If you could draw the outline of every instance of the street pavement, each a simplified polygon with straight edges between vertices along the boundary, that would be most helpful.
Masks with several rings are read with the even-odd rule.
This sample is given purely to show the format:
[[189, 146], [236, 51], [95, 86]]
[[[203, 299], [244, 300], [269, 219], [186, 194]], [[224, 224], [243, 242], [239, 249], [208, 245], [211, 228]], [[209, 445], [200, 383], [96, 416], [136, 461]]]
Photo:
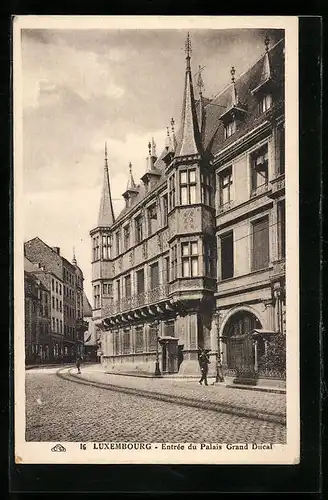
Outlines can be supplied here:
[[286, 438], [286, 429], [283, 423], [285, 410], [285, 395], [228, 388], [216, 385], [205, 387], [199, 385], [197, 380], [150, 379], [106, 374], [100, 371], [99, 367], [83, 367], [81, 376], [76, 374], [76, 368], [67, 368], [58, 373], [58, 368], [33, 369], [26, 372], [26, 441], [108, 441], [179, 442], [219, 442], [223, 443], [250, 442], [259, 443], [263, 442], [284, 443]]

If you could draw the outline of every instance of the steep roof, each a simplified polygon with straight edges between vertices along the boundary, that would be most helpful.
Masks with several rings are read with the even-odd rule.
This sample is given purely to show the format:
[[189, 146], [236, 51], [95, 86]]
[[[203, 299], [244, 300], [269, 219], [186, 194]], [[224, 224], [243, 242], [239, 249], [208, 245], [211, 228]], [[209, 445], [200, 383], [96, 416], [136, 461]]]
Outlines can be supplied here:
[[83, 317], [92, 317], [92, 308], [90, 303], [86, 295], [85, 291], [83, 291]]
[[105, 144], [105, 151], [104, 174], [102, 192], [99, 210], [98, 217], [98, 227], [110, 227], [113, 223], [115, 219], [114, 214], [112, 202], [111, 191], [110, 187], [109, 174], [107, 154], [107, 144]]

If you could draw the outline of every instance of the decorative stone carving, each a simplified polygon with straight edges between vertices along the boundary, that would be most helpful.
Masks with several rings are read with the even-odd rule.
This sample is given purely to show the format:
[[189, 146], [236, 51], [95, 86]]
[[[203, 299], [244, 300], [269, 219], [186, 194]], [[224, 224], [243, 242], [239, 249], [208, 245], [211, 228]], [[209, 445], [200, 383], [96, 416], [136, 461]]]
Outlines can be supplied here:
[[123, 258], [121, 255], [118, 262], [120, 272], [122, 270], [123, 262]]
[[159, 250], [162, 251], [162, 235], [163, 234], [159, 233], [157, 235], [157, 242]]
[[176, 213], [174, 213], [170, 216], [169, 223], [169, 237], [172, 238], [176, 233]]
[[134, 254], [134, 249], [132, 249], [129, 255], [129, 260], [131, 268], [133, 266], [135, 261]]
[[143, 259], [147, 259], [148, 254], [147, 245], [147, 241], [145, 241], [144, 243], [143, 241], [142, 250], [142, 255]]
[[194, 209], [190, 209], [188, 210], [184, 210], [182, 219], [183, 221], [183, 228], [187, 228], [193, 230], [195, 229], [194, 220]]
[[115, 263], [112, 263], [112, 271], [114, 277], [115, 275]]

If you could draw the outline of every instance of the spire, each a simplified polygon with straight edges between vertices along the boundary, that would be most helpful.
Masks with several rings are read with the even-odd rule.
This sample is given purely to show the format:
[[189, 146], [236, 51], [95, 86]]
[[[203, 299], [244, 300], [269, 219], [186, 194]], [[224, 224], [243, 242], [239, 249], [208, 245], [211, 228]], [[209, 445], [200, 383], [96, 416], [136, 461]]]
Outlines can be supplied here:
[[204, 125], [204, 107], [203, 94], [204, 84], [202, 76], [202, 71], [205, 67], [202, 68], [200, 64], [198, 67], [197, 80], [197, 85], [199, 97], [198, 112], [198, 120], [199, 130], [202, 138], [203, 127]]
[[226, 121], [230, 121], [236, 118], [241, 118], [246, 112], [245, 107], [240, 103], [237, 91], [235, 77], [236, 70], [233, 65], [230, 70], [231, 78], [231, 90], [230, 99], [227, 106], [226, 110], [220, 117], [221, 120]]
[[75, 254], [75, 249], [73, 245], [73, 253], [72, 264], [75, 266], [77, 266], [77, 262]]
[[126, 191], [134, 191], [137, 189], [136, 186], [133, 176], [132, 171], [132, 164], [133, 163], [129, 162], [129, 176], [128, 180], [127, 187]]
[[192, 50], [191, 49], [190, 35], [189, 32], [185, 43], [186, 63], [184, 94], [181, 121], [181, 136], [175, 152], [175, 157], [180, 156], [199, 155], [201, 148], [200, 139], [196, 111], [193, 88], [190, 62]]
[[152, 136], [151, 147], [151, 155], [153, 158], [157, 158], [156, 153], [156, 144], [153, 137]]
[[104, 175], [102, 193], [99, 211], [98, 220], [98, 227], [107, 227], [112, 225], [115, 219], [114, 214], [111, 195], [109, 176], [108, 162], [107, 153], [107, 144], [105, 141], [104, 169]]
[[171, 143], [171, 139], [169, 130], [169, 126], [165, 127], [167, 128], [167, 132], [165, 140], [165, 148], [169, 151], [171, 151], [172, 147]]
[[252, 95], [265, 87], [267, 87], [267, 83], [268, 84], [272, 83], [272, 74], [270, 61], [269, 54], [269, 46], [270, 40], [268, 36], [266, 36], [264, 41], [265, 49], [265, 53], [263, 59], [261, 72], [258, 84], [257, 85], [252, 91]]

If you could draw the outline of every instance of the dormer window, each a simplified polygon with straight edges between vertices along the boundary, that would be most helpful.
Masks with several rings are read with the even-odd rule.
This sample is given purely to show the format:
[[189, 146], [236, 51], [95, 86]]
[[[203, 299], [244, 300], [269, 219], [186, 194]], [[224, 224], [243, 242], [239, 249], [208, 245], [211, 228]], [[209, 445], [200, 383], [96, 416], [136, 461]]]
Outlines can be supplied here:
[[233, 120], [225, 125], [224, 128], [224, 139], [227, 139], [237, 131], [237, 125], [235, 120]]
[[268, 93], [261, 96], [259, 103], [259, 113], [262, 114], [269, 110], [272, 106], [272, 97], [271, 93]]

